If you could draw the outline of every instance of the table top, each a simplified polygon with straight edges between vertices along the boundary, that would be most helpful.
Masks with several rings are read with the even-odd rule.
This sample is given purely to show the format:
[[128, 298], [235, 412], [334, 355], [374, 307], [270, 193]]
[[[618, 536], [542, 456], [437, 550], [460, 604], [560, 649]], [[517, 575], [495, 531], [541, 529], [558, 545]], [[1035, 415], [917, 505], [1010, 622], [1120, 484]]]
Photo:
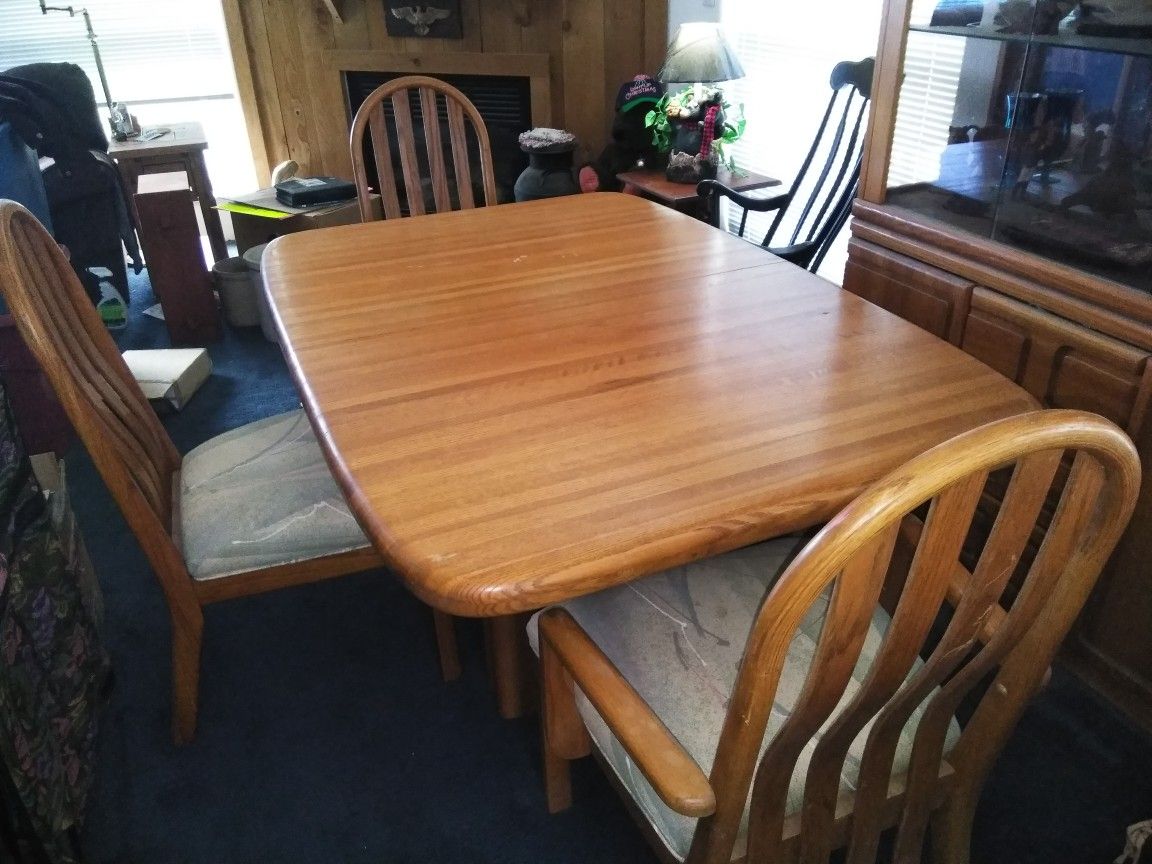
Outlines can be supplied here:
[[153, 128], [162, 128], [170, 130], [165, 135], [150, 141], [131, 139], [122, 142], [112, 141], [109, 146], [109, 155], [118, 160], [169, 155], [207, 148], [207, 141], [202, 126], [198, 121], [172, 124], [158, 124], [154, 127], [146, 126], [143, 131]]
[[289, 362], [334, 473], [371, 539], [421, 599], [449, 613], [484, 616], [527, 610], [824, 521], [871, 481], [913, 455], [968, 428], [1036, 407], [1027, 393], [973, 358], [913, 325], [761, 249], [668, 208], [632, 196], [602, 193], [304, 232], [272, 241], [263, 259], [263, 273]]
[[[674, 206], [690, 202], [698, 199], [695, 183], [679, 183], [668, 180], [663, 169], [637, 169], [616, 175], [619, 181], [634, 186], [664, 203]], [[721, 167], [715, 180], [737, 191], [744, 192], [780, 185], [781, 180], [747, 171], [731, 172]]]

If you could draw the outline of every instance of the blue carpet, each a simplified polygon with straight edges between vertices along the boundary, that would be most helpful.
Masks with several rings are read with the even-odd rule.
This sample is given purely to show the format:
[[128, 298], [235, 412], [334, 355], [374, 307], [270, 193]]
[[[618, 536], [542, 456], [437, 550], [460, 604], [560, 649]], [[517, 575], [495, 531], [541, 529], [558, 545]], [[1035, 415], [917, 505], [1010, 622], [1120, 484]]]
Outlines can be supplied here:
[[[497, 717], [475, 622], [461, 622], [464, 677], [448, 686], [439, 679], [429, 615], [387, 572], [373, 572], [209, 607], [206, 614], [200, 722], [195, 743], [177, 750], [170, 741], [168, 628], [165, 602], [143, 555], [82, 449], [68, 455], [74, 504], [106, 596], [106, 638], [116, 669], [115, 687], [103, 718], [99, 775], [83, 840], [92, 864], [184, 864], [444, 862], [645, 862], [657, 860], [590, 759], [575, 766], [575, 806], [557, 817], [544, 811], [536, 720], [504, 721]], [[1109, 863], [1123, 848], [1123, 827], [1152, 815], [1152, 743], [1069, 676], [1059, 674], [1025, 716], [986, 787], [974, 840], [976, 862]], [[298, 400], [279, 351], [255, 330], [230, 332], [210, 349], [216, 372], [183, 411], [164, 420], [181, 451], [234, 426], [296, 407]], [[118, 337], [122, 348], [168, 347], [164, 326], [140, 313], [153, 300], [145, 277], [135, 277], [129, 328]]]

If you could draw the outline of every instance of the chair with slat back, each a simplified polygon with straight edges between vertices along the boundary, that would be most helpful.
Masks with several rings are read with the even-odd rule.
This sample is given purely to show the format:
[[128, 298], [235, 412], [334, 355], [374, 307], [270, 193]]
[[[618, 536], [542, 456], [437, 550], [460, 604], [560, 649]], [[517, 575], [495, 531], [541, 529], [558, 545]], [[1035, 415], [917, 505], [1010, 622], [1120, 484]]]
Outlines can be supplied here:
[[384, 219], [477, 207], [472, 174], [473, 166], [479, 167], [483, 204], [490, 207], [497, 203], [492, 156], [487, 130], [479, 111], [463, 93], [439, 79], [422, 76], [406, 76], [389, 81], [372, 91], [355, 113], [350, 136], [351, 155], [362, 221], [372, 221], [375, 217], [367, 168], [366, 143], [370, 143], [378, 179]]
[[[749, 212], [777, 212], [760, 244], [773, 253], [813, 272], [819, 268], [830, 246], [848, 220], [858, 188], [867, 112], [871, 93], [874, 59], [868, 58], [857, 62], [845, 61], [836, 64], [830, 77], [831, 96], [813, 141], [789, 189], [782, 194], [764, 198], [739, 193], [714, 180], [702, 180], [696, 189], [713, 225], [719, 227], [723, 211], [720, 200], [727, 198], [743, 210], [737, 230], [738, 236], [744, 237]], [[786, 241], [776, 233], [781, 226], [790, 227], [792, 232]]]
[[[0, 201], [0, 290], [27, 345], [35, 355], [158, 578], [169, 606], [172, 628], [173, 732], [179, 744], [192, 740], [196, 722], [204, 608], [206, 604], [383, 566], [383, 560], [363, 535], [329, 471], [307, 417], [299, 410], [261, 420], [211, 439], [182, 457], [158, 420], [57, 244], [27, 210], [11, 201]], [[445, 678], [459, 673], [450, 619], [436, 613], [436, 630]]]
[[[967, 862], [973, 814], [983, 782], [1089, 593], [1132, 512], [1141, 477], [1138, 456], [1124, 432], [1097, 415], [1065, 410], [1033, 412], [986, 425], [935, 447], [870, 486], [805, 545], [794, 538], [763, 542], [545, 610], [529, 627], [541, 658], [546, 793], [553, 812], [569, 804], [568, 761], [595, 749], [669, 858], [689, 862], [825, 862], [842, 847], [850, 864], [875, 860], [879, 848], [889, 848], [897, 864], [919, 862], [927, 844], [935, 861]], [[1008, 471], [1009, 485], [989, 534], [969, 530], [991, 472]], [[1037, 556], [1021, 559], [1042, 510], [1052, 515]], [[1009, 602], [1005, 589], [1010, 582], [1020, 589]], [[1050, 493], [1059, 501], [1047, 512]]]

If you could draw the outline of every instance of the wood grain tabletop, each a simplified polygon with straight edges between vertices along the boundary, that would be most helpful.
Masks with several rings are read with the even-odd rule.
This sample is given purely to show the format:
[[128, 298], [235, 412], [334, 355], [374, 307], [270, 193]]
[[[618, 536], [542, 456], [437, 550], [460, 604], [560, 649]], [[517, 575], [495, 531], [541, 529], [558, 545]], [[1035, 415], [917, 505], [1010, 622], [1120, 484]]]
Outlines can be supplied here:
[[797, 267], [689, 217], [633, 196], [602, 193], [298, 233], [274, 240], [263, 258], [263, 273], [288, 359], [331, 466], [368, 535], [422, 600], [452, 614], [490, 616], [527, 610], [823, 521], [882, 473], [958, 432], [1036, 407], [1026, 392], [953, 346]]

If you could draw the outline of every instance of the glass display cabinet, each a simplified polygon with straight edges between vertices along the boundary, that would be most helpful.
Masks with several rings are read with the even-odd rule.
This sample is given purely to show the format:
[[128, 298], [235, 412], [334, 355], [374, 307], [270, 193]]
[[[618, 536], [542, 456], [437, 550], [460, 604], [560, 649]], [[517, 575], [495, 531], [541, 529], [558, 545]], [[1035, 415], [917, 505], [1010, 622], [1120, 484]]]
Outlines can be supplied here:
[[1020, 384], [1043, 406], [1080, 408], [1103, 414], [1128, 431], [1141, 453], [1146, 471], [1137, 512], [1067, 645], [1065, 661], [1140, 723], [1152, 729], [1152, 438], [1152, 102], [1152, 0], [1095, 0], [1090, 5], [1063, 0], [886, 0], [859, 196], [854, 207], [844, 287], [957, 345]]
[[1076, 5], [915, 0], [908, 25], [904, 83], [893, 129], [887, 201], [967, 231], [1148, 292], [1152, 291], [1152, 40], [1131, 34], [1152, 34], [1152, 7], [1146, 24], [1096, 26], [1082, 18]]

